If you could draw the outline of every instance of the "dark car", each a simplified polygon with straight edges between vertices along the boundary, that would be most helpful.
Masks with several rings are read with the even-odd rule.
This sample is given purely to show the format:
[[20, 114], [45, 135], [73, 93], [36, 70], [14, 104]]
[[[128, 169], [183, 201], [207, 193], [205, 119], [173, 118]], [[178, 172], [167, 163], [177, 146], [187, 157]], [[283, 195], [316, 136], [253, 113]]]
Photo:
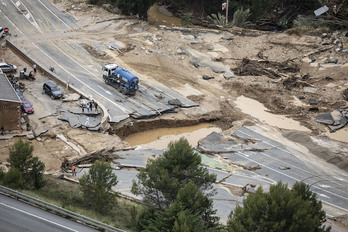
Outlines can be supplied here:
[[52, 99], [57, 99], [61, 98], [63, 94], [62, 92], [55, 83], [51, 82], [46, 82], [45, 84], [44, 82], [43, 88], [44, 92], [49, 95]]
[[24, 100], [24, 96], [22, 92], [21, 93], [20, 89], [17, 89], [15, 90], [17, 94], [20, 99], [20, 100]]
[[24, 99], [22, 101], [22, 105], [21, 107], [23, 112], [28, 113], [26, 114], [30, 114], [34, 113], [34, 111], [33, 107], [28, 100]]
[[4, 73], [17, 72], [17, 66], [15, 65], [10, 64], [3, 62], [0, 63], [0, 68]]

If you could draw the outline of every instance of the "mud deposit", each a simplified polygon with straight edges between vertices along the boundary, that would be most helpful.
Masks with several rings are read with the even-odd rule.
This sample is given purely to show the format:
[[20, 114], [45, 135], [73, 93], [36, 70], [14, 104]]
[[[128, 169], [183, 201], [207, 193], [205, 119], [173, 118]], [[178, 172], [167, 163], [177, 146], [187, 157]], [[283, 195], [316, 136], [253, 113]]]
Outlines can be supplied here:
[[161, 149], [165, 149], [170, 142], [178, 140], [181, 137], [185, 137], [189, 142], [191, 146], [195, 147], [200, 139], [205, 137], [212, 132], [219, 132], [222, 130], [209, 123], [202, 123], [197, 125], [184, 127], [170, 128], [162, 128], [136, 133], [126, 137], [124, 141], [129, 143], [134, 146], [137, 145], [142, 145], [141, 148]]

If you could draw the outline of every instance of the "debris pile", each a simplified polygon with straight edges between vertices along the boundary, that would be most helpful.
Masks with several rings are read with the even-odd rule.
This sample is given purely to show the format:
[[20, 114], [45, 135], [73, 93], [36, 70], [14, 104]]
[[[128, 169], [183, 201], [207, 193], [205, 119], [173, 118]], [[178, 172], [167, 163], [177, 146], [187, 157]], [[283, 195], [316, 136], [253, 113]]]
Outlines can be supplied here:
[[237, 75], [242, 76], [259, 76], [263, 75], [267, 76], [272, 79], [277, 79], [283, 76], [287, 77], [289, 76], [285, 74], [287, 73], [295, 73], [300, 71], [300, 69], [298, 65], [290, 61], [280, 62], [264, 60], [251, 60], [247, 58], [244, 58], [241, 63], [237, 68], [233, 70]]
[[327, 113], [318, 115], [315, 119], [318, 122], [327, 125], [331, 133], [336, 131], [337, 130], [342, 128], [347, 125], [348, 121], [348, 106], [341, 109], [336, 110], [332, 112]]

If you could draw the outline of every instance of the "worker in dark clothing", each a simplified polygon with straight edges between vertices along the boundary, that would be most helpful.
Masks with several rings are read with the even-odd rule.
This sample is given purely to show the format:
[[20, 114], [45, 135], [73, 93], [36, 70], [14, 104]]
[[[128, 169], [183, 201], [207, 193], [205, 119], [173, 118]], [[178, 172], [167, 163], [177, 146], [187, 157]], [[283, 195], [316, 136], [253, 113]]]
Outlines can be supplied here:
[[1, 135], [4, 135], [4, 127], [2, 125], [1, 130]]
[[34, 78], [34, 77], [32, 72], [31, 70], [28, 76], [29, 80], [35, 79]]
[[96, 112], [98, 112], [98, 103], [96, 102], [94, 102], [94, 104]]

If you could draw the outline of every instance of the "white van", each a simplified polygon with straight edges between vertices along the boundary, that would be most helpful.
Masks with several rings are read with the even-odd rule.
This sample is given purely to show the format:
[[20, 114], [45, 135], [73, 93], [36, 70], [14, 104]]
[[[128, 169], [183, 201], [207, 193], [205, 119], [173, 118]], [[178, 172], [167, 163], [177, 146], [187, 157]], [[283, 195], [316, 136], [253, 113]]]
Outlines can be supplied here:
[[4, 30], [1, 26], [0, 28], [0, 38], [3, 37], [4, 33]]

